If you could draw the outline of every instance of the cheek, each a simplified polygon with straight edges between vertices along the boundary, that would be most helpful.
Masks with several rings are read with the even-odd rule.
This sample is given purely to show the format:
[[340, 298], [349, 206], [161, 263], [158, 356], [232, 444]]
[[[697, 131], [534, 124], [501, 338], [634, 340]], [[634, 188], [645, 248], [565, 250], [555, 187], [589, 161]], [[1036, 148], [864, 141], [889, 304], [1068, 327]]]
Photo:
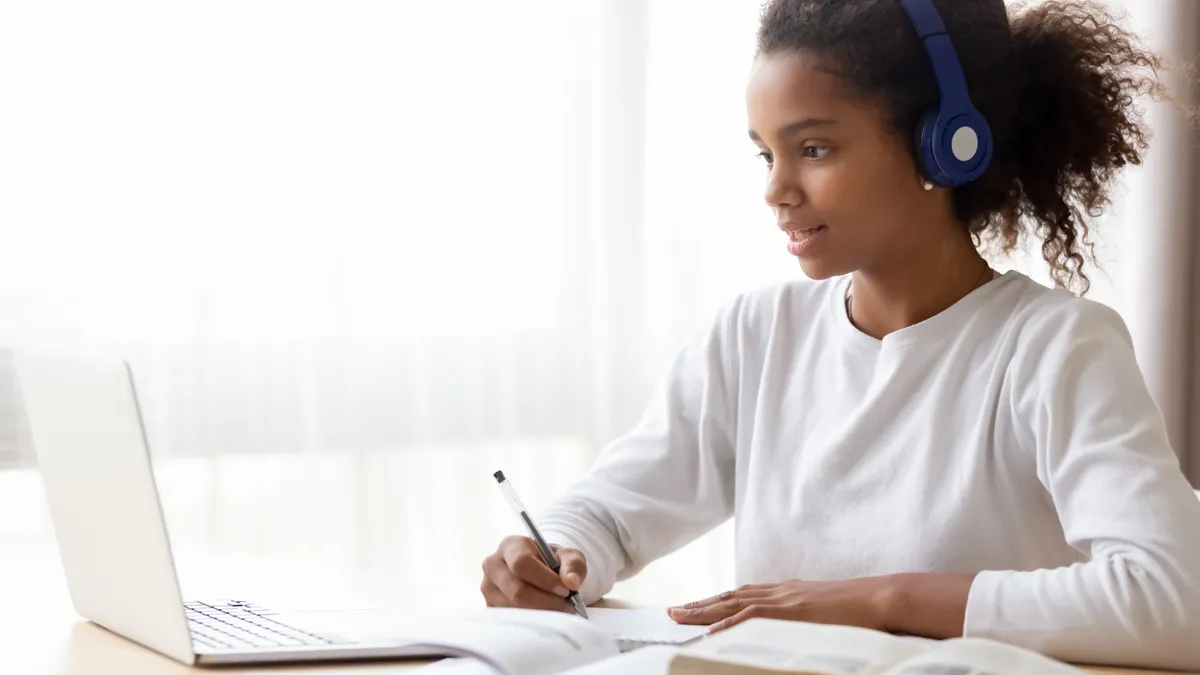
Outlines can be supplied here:
[[876, 240], [885, 237], [905, 220], [916, 178], [904, 163], [878, 156], [855, 157], [850, 155], [807, 176], [807, 192], [812, 204], [830, 224], [847, 235]]

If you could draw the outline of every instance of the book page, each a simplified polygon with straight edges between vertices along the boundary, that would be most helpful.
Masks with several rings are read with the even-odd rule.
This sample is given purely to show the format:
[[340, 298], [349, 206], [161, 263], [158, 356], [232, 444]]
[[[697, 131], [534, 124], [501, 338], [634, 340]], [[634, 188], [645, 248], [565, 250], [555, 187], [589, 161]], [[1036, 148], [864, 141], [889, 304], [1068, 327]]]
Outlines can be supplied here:
[[619, 651], [613, 641], [580, 617], [559, 612], [515, 609], [491, 608], [449, 618], [432, 620], [406, 630], [404, 637], [417, 643], [445, 649], [450, 653], [473, 657], [479, 661], [464, 659], [433, 664], [432, 671], [474, 673], [488, 672], [487, 665], [504, 675], [552, 675], [568, 669], [617, 655]]
[[[661, 646], [648, 646], [612, 658], [608, 658], [562, 672], [557, 675], [666, 675], [671, 660], [678, 651], [677, 647]], [[489, 664], [474, 658], [460, 658], [446, 659], [423, 667], [420, 671], [422, 675], [502, 675], [501, 671]]]
[[618, 642], [618, 646], [624, 651], [655, 644], [678, 645], [692, 642], [706, 636], [710, 627], [678, 624], [669, 617], [665, 610], [651, 609], [589, 608], [589, 624]]
[[456, 658], [446, 658], [418, 669], [422, 675], [504, 675], [499, 669], [487, 662], [471, 657], [460, 657]]
[[[673, 661], [670, 671], [672, 675], [733, 672], [730, 667], [741, 667], [757, 673], [801, 673], [817, 675], [873, 675], [883, 672], [896, 663], [923, 653], [927, 646], [876, 631], [858, 628], [766, 619], [752, 619], [683, 649]], [[722, 664], [727, 667], [712, 667], [711, 664]]]
[[919, 656], [909, 659], [887, 671], [887, 675], [1071, 675], [1084, 675], [1081, 670], [1034, 652], [995, 641], [975, 638], [966, 638], [947, 641]]
[[679, 652], [678, 648], [667, 646], [647, 646], [621, 655], [617, 657], [603, 660], [562, 673], [561, 675], [666, 675], [672, 658]]

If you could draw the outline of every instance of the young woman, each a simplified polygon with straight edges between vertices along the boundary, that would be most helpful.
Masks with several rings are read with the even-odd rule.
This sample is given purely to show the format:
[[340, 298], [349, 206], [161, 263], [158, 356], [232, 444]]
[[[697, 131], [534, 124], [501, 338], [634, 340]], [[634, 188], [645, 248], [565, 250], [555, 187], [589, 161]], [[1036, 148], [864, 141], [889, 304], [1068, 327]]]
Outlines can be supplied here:
[[[676, 621], [726, 628], [751, 616], [846, 624], [931, 637], [978, 636], [999, 639], [1067, 660], [1200, 669], [1200, 503], [1182, 474], [1134, 356], [1129, 334], [1116, 312], [1064, 290], [1087, 291], [1087, 220], [1107, 204], [1107, 190], [1118, 169], [1138, 162], [1148, 139], [1132, 98], [1157, 91], [1157, 60], [1101, 6], [1077, 0], [1048, 0], [1009, 15], [1002, 0], [773, 0], [764, 10], [748, 92], [749, 133], [767, 164], [766, 193], [787, 246], [807, 277], [741, 296], [723, 308], [709, 330], [679, 355], [638, 428], [606, 449], [591, 472], [538, 519], [546, 538], [560, 546], [561, 576], [549, 571], [526, 538], [508, 538], [484, 563], [483, 594], [490, 605], [566, 609], [569, 589], [591, 602], [649, 563], [735, 515], [738, 589], [670, 610]], [[990, 245], [1010, 251], [1026, 236], [1036, 237], [1060, 290], [1047, 289], [1018, 273], [996, 274], [978, 251]]]

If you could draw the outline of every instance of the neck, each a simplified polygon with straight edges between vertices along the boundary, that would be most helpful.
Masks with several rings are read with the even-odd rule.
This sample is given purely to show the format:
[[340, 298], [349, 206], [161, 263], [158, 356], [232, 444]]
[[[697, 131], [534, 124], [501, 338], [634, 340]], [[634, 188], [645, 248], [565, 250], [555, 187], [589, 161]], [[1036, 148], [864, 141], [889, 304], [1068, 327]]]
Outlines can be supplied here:
[[968, 236], [954, 238], [941, 246], [908, 251], [892, 260], [854, 272], [852, 282], [851, 320], [858, 329], [878, 339], [898, 330], [920, 323], [944, 311], [990, 279], [990, 269]]

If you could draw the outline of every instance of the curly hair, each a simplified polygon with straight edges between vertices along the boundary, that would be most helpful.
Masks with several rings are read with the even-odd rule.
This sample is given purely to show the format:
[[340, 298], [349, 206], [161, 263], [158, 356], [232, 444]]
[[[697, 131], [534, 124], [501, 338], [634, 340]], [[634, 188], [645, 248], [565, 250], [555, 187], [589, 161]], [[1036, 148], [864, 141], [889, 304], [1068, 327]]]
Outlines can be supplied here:
[[[1026, 237], [1037, 237], [1055, 283], [1085, 295], [1090, 286], [1084, 262], [1096, 263], [1089, 235], [1089, 219], [1098, 218], [1110, 203], [1109, 193], [1114, 179], [1123, 166], [1140, 164], [1150, 135], [1136, 100], [1139, 96], [1166, 97], [1158, 74], [1163, 68], [1162, 58], [1144, 48], [1136, 35], [1121, 27], [1119, 18], [1098, 3], [1085, 0], [1049, 0], [1009, 9], [1002, 0], [934, 0], [958, 52], [973, 102], [990, 124], [996, 144], [992, 162], [984, 176], [952, 191], [955, 214], [979, 247], [1010, 255]], [[813, 53], [825, 69], [847, 82], [847, 93], [881, 104], [899, 133], [913, 137], [922, 111], [935, 105], [939, 94], [930, 61], [897, 0], [770, 0], [763, 8], [757, 44], [760, 55], [791, 50]]]

